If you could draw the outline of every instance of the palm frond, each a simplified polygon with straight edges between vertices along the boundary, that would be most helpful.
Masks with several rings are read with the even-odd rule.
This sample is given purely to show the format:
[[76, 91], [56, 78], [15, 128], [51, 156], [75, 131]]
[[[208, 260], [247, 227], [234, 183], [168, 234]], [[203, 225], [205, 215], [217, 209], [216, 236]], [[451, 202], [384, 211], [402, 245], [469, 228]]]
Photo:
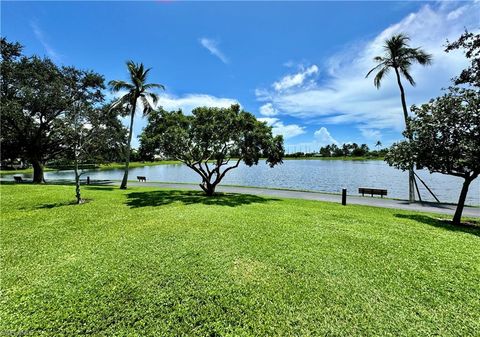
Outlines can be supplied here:
[[370, 74], [376, 70], [381, 68], [386, 66], [382, 63], [383, 64], [379, 64], [373, 68], [366, 74], [365, 78], [367, 78]]
[[165, 90], [165, 86], [161, 84], [152, 83], [148, 83], [148, 84], [143, 85], [143, 87], [145, 91], [151, 89], [158, 88], [164, 90]]
[[130, 90], [134, 87], [132, 85], [124, 81], [118, 80], [111, 80], [109, 83], [110, 88], [111, 86], [111, 91], [113, 92], [117, 92], [121, 90]]
[[384, 67], [377, 73], [374, 79], [374, 84], [377, 89], [379, 89], [381, 85], [381, 82], [384, 76], [389, 72], [391, 68], [389, 67]]
[[422, 65], [430, 65], [432, 62], [433, 56], [430, 54], [429, 54], [418, 48], [415, 48], [415, 53], [412, 53], [411, 57], [417, 62]]
[[400, 71], [402, 74], [408, 81], [412, 86], [415, 86], [416, 84], [413, 78], [408, 71], [408, 68], [406, 69], [402, 67], [401, 69], [400, 67]]
[[158, 95], [154, 93], [149, 92], [144, 94], [145, 96], [150, 98], [152, 102], [152, 103], [155, 107], [159, 99], [159, 96]]
[[388, 73], [389, 69], [394, 68], [398, 69], [411, 85], [415, 86], [415, 82], [413, 78], [410, 74], [410, 67], [415, 63], [422, 65], [426, 65], [430, 64], [432, 60], [432, 56], [419, 48], [412, 48], [408, 45], [410, 38], [405, 34], [401, 33], [392, 36], [392, 37], [386, 40], [383, 47], [385, 51], [384, 55], [375, 57], [374, 61], [379, 64], [368, 72], [366, 78], [374, 71], [379, 70], [374, 79], [374, 85], [378, 88], [380, 87], [382, 78]]
[[152, 105], [151, 104], [148, 100], [145, 95], [141, 95], [140, 98], [141, 101], [143, 106], [143, 113], [144, 115], [148, 115], [153, 109]]

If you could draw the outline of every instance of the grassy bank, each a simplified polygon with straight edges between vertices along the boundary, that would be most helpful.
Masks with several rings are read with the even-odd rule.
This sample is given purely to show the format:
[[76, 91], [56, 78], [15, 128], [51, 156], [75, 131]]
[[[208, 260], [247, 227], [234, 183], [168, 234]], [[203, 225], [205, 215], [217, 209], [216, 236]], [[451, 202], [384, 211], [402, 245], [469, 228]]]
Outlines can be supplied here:
[[0, 331], [6, 335], [38, 336], [108, 335], [123, 336], [269, 336], [310, 335], [363, 336], [384, 335], [407, 336], [450, 335], [475, 336], [480, 330], [480, 230], [452, 227], [437, 220], [431, 215], [384, 209], [242, 195], [227, 195], [209, 198], [195, 192], [136, 188], [123, 191], [113, 187], [84, 187], [84, 196], [91, 201], [79, 206], [68, 203], [74, 198], [72, 186], [4, 185], [0, 185], [1, 199], [1, 270]]

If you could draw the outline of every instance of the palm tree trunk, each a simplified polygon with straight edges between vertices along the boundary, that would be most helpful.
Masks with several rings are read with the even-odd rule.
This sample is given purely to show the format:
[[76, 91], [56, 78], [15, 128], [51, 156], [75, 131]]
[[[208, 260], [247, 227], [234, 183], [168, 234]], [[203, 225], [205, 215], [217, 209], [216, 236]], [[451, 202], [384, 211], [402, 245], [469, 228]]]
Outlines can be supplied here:
[[[407, 135], [407, 138], [410, 142], [412, 140], [412, 136], [409, 123], [408, 114], [404, 89], [400, 78], [400, 74], [397, 68], [395, 67], [395, 71], [398, 85], [400, 90], [401, 97], [401, 101], [404, 115], [405, 122]], [[415, 202], [415, 178], [413, 168], [413, 164], [409, 169], [409, 202]]]
[[130, 158], [131, 148], [131, 142], [133, 130], [134, 116], [136, 108], [136, 98], [134, 102], [132, 105], [131, 116], [129, 134], [127, 147], [126, 151], [125, 170], [123, 178], [121, 184], [120, 189], [127, 189], [128, 174]]

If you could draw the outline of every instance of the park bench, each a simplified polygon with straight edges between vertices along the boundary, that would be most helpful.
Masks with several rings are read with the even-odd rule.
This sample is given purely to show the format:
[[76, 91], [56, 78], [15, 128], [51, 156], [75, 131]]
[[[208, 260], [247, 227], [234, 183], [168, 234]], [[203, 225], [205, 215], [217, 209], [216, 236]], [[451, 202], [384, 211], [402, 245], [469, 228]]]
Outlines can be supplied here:
[[144, 176], [137, 176], [138, 181], [140, 182], [144, 181], [142, 182], [146, 182], [146, 177]]
[[372, 197], [375, 195], [380, 195], [383, 199], [383, 196], [387, 196], [387, 190], [385, 189], [372, 188], [368, 188], [360, 187], [358, 190], [358, 192], [362, 194], [363, 197], [366, 193], [368, 195], [369, 193]]
[[18, 183], [22, 183], [23, 181], [22, 177], [20, 176], [14, 176], [13, 179], [14, 177], [14, 182]]

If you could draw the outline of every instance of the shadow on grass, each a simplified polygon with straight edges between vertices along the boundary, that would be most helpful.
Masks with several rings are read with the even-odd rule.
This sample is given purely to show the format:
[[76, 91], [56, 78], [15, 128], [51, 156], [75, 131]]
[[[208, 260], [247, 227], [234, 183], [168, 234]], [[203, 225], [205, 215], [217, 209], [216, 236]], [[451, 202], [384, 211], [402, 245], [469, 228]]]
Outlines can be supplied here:
[[37, 207], [34, 208], [39, 209], [53, 209], [51, 208], [66, 206], [77, 205], [76, 201], [64, 201], [66, 202], [61, 202], [38, 205]]
[[177, 190], [159, 190], [161, 191], [137, 192], [128, 193], [126, 204], [132, 208], [167, 205], [176, 202], [180, 202], [186, 205], [195, 204], [216, 205], [233, 207], [255, 203], [264, 203], [272, 201], [279, 201], [279, 199], [261, 197], [253, 195], [230, 193], [218, 193], [211, 197], [206, 196], [203, 192], [199, 191]]
[[480, 226], [475, 224], [462, 224], [458, 226], [453, 225], [449, 220], [436, 219], [436, 218], [424, 215], [416, 214], [395, 214], [394, 216], [398, 218], [407, 219], [413, 220], [419, 222], [435, 227], [453, 231], [457, 231], [466, 233], [474, 235], [480, 237]]
[[87, 186], [82, 186], [82, 189], [89, 190], [107, 191], [112, 191], [118, 189], [119, 191], [119, 187], [111, 186], [99, 186], [85, 185]]

